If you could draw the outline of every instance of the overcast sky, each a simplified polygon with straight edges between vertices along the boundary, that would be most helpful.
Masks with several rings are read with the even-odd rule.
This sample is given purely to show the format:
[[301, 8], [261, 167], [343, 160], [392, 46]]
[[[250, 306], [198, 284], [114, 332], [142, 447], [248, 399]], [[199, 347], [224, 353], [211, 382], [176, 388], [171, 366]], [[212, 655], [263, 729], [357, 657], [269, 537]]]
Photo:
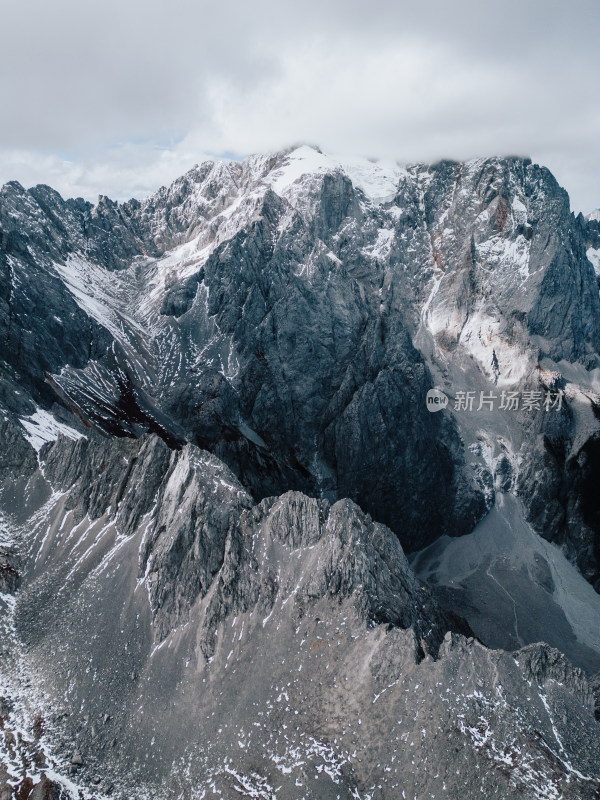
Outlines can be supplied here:
[[119, 199], [148, 194], [204, 159], [278, 149], [297, 142], [317, 143], [324, 151], [396, 159], [402, 163], [497, 154], [527, 155], [549, 167], [571, 195], [573, 210], [587, 212], [600, 205], [599, 0], [505, 0], [436, 0], [427, 3], [398, 0], [254, 0], [247, 2], [184, 0], [3, 0], [0, 58], [0, 183], [15, 178], [27, 186], [40, 182], [50, 183], [65, 195], [94, 199], [101, 193]]

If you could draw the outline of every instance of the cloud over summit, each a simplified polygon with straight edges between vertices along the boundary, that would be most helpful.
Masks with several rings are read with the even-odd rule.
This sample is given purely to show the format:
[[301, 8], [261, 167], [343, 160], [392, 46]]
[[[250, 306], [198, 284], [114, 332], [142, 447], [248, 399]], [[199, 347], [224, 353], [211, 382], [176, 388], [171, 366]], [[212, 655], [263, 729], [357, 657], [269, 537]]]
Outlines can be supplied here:
[[316, 142], [325, 150], [396, 159], [406, 162], [498, 154], [525, 154], [550, 167], [571, 194], [573, 209], [587, 211], [600, 204], [600, 172], [597, 35], [600, 5], [586, 0], [571, 5], [533, 0], [525, 4], [509, 0], [500, 6], [462, 0], [452, 3], [341, 2], [290, 4], [265, 0], [251, 4], [193, 2], [185, 0], [92, 4], [61, 0], [55, 3], [9, 1], [3, 11], [5, 38], [0, 54], [0, 84], [4, 111], [0, 137], [0, 181], [49, 182], [66, 195], [142, 196], [207, 157], [278, 149], [296, 141]]

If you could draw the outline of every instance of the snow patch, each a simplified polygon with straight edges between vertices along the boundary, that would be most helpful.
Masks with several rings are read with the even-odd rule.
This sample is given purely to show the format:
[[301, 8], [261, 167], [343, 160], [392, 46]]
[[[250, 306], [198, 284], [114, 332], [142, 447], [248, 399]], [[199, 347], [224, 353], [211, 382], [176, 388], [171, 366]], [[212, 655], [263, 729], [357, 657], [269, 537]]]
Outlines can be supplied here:
[[394, 230], [390, 229], [380, 228], [377, 234], [377, 238], [372, 246], [367, 251], [371, 258], [375, 260], [379, 259], [384, 260], [389, 256], [395, 234]]
[[142, 334], [143, 331], [137, 322], [127, 315], [120, 313], [116, 310], [122, 304], [124, 291], [123, 280], [119, 273], [111, 272], [88, 260], [84, 254], [70, 254], [65, 264], [54, 263], [54, 267], [82, 310], [104, 327], [118, 340], [126, 339], [123, 321]]
[[25, 429], [25, 437], [38, 453], [43, 445], [50, 441], [55, 441], [58, 437], [61, 434], [73, 440], [86, 437], [82, 434], [74, 429], [63, 423], [58, 422], [48, 411], [38, 409], [33, 415], [19, 420], [21, 424]]
[[276, 193], [289, 199], [291, 187], [306, 176], [317, 176], [336, 171], [342, 171], [349, 177], [355, 187], [361, 190], [371, 202], [378, 203], [389, 201], [395, 196], [400, 179], [408, 173], [395, 162], [375, 161], [364, 158], [352, 158], [345, 156], [327, 155], [312, 147], [304, 145], [295, 149], [285, 157], [283, 164], [268, 175], [266, 181]]
[[523, 282], [529, 277], [529, 261], [530, 243], [524, 236], [520, 235], [514, 240], [508, 240], [501, 236], [495, 236], [477, 245], [478, 256], [484, 263], [485, 267], [493, 269], [502, 269], [507, 270], [511, 273], [517, 273]]
[[527, 209], [523, 202], [516, 197], [512, 200], [512, 210], [513, 218], [516, 223], [520, 225], [527, 223]]
[[600, 248], [593, 248], [591, 247], [587, 249], [586, 254], [588, 259], [591, 263], [594, 268], [596, 275], [600, 275]]

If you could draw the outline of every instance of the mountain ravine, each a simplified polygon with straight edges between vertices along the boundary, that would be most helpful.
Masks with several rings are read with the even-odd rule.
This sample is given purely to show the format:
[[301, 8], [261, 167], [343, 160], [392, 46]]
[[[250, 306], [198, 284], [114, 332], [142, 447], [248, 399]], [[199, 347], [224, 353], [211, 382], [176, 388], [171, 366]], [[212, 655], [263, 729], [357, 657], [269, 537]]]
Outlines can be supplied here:
[[570, 212], [568, 196], [546, 169], [520, 157], [406, 166], [328, 156], [317, 148], [302, 146], [237, 162], [203, 163], [142, 202], [65, 200], [47, 185], [26, 190], [13, 181], [0, 189], [0, 800], [152, 799], [381, 800], [482, 797], [598, 800], [600, 793], [600, 224]]

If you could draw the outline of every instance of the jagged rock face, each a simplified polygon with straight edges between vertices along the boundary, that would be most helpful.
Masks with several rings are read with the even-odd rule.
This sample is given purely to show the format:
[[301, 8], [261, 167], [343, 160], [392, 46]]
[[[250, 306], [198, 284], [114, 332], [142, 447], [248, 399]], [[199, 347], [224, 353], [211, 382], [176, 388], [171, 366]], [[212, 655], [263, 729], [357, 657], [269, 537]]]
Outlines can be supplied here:
[[[0, 750], [11, 775], [8, 785], [26, 781], [28, 764], [37, 763], [37, 777], [28, 784], [63, 790], [65, 772], [89, 790], [125, 798], [141, 796], [190, 797], [201, 791], [272, 798], [336, 798], [459, 795], [468, 798], [497, 793], [503, 797], [536, 797], [547, 791], [570, 798], [593, 798], [600, 787], [597, 765], [600, 748], [592, 688], [583, 673], [546, 645], [532, 645], [513, 655], [487, 649], [470, 638], [445, 632], [452, 623], [413, 574], [395, 535], [346, 499], [333, 504], [294, 492], [254, 504], [230, 471], [213, 456], [190, 445], [173, 453], [158, 437], [85, 444], [62, 438], [41, 451], [42, 470], [51, 487], [33, 522], [20, 532], [31, 549], [16, 607], [15, 629], [5, 636], [11, 693], [1, 711]], [[36, 675], [29, 735], [5, 745], [7, 732], [27, 725], [28, 674]], [[83, 475], [69, 488], [69, 470], [76, 453]]]
[[13, 554], [9, 551], [0, 551], [0, 592], [7, 594], [14, 594], [20, 586], [20, 576], [13, 562]]
[[600, 721], [600, 673], [597, 673], [590, 681], [590, 686], [592, 690], [594, 697], [595, 715], [596, 719]]
[[[585, 254], [584, 231], [570, 213], [568, 194], [561, 189], [548, 171], [520, 158], [466, 164], [443, 163], [425, 171], [417, 171], [423, 206], [423, 237], [428, 236], [439, 284], [428, 307], [429, 325], [442, 347], [450, 347], [477, 334], [478, 317], [487, 317], [492, 329], [484, 332], [489, 345], [495, 342], [501, 374], [509, 374], [515, 366], [503, 351], [506, 344], [523, 350], [532, 336], [544, 355], [555, 359], [578, 360], [597, 367], [599, 302], [593, 279], [593, 269]], [[417, 204], [412, 181], [396, 201], [402, 210], [410, 201]]]
[[34, 451], [23, 435], [23, 429], [17, 425], [8, 417], [4, 417], [0, 422], [0, 428], [3, 444], [7, 444], [0, 453], [0, 475], [3, 482], [18, 474], [29, 476], [37, 467], [37, 462]]
[[[5, 185], [0, 191], [0, 341], [2, 345], [2, 384], [14, 377], [31, 392], [36, 401], [52, 402], [53, 393], [45, 389], [43, 382], [44, 372], [56, 372], [67, 363], [80, 368], [91, 358], [100, 357], [111, 343], [109, 334], [83, 311], [72, 296], [64, 291], [64, 285], [52, 267], [52, 263], [65, 259], [72, 250], [86, 248], [89, 237], [86, 230], [91, 205], [76, 201], [65, 201], [49, 187], [42, 186], [26, 191], [16, 182]], [[10, 408], [16, 399], [5, 389], [3, 394]]]
[[[32, 330], [36, 352], [29, 369], [37, 393], [50, 391], [41, 375], [67, 367], [49, 383], [75, 413], [112, 434], [138, 435], [143, 429], [158, 432], [171, 444], [188, 438], [220, 455], [257, 498], [293, 488], [329, 497], [349, 496], [401, 534], [411, 550], [444, 533], [466, 533], [486, 509], [485, 493], [464, 467], [452, 421], [427, 414], [421, 401], [432, 380], [425, 360], [447, 372], [446, 359], [472, 355], [489, 378], [493, 350], [501, 376], [524, 379], [541, 355], [595, 364], [600, 310], [593, 269], [585, 255], [594, 223], [570, 218], [567, 197], [548, 172], [520, 159], [438, 164], [381, 177], [375, 190], [354, 170], [346, 170], [306, 147], [294, 152], [230, 165], [204, 164], [146, 201], [119, 206], [102, 197], [96, 207], [77, 201], [64, 201], [45, 186], [26, 192], [14, 183], [4, 188], [6, 287], [30, 297], [32, 280], [15, 279], [15, 270], [42, 269], [45, 288], [61, 278], [70, 290], [43, 299], [59, 320], [74, 318], [63, 338], [78, 348], [87, 340], [87, 355], [70, 353], [22, 299], [12, 303], [20, 315], [13, 328]], [[83, 310], [89, 332], [84, 336], [77, 318]], [[375, 192], [388, 193], [387, 202], [373, 201]], [[121, 269], [105, 280], [101, 269]], [[175, 255], [155, 258], [175, 246]], [[74, 296], [81, 307], [71, 312]]]
[[531, 445], [519, 476], [520, 493], [528, 501], [530, 521], [545, 538], [560, 544], [595, 588], [600, 592], [600, 515], [596, 487], [600, 453], [599, 433], [592, 430], [587, 438], [578, 436], [576, 422], [567, 410], [560, 419], [543, 431], [540, 419], [532, 430]]
[[[349, 496], [382, 521], [403, 532], [405, 546], [414, 547], [444, 531], [461, 532], [470, 528], [485, 508], [476, 485], [463, 475], [459, 439], [450, 421], [431, 417], [420, 402], [431, 380], [402, 320], [373, 290], [377, 280], [368, 279], [369, 289], [352, 279], [328, 246], [339, 250], [340, 229], [367, 215], [348, 177], [339, 172], [325, 175], [308, 189], [307, 210], [298, 210], [266, 185], [263, 195], [253, 199], [250, 189], [262, 181], [269, 166], [257, 163], [226, 170], [199, 168], [177, 185], [141, 206], [116, 207], [104, 199], [92, 209], [62, 203], [63, 223], [52, 238], [47, 230], [61, 212], [61, 201], [48, 191], [36, 190], [22, 202], [33, 222], [21, 232], [35, 253], [18, 266], [29, 270], [31, 259], [55, 281], [62, 276], [89, 317], [88, 368], [81, 370], [83, 357], [60, 352], [34, 359], [29, 369], [38, 393], [48, 394], [48, 384], [83, 421], [114, 434], [138, 435], [143, 428], [160, 433], [170, 444], [188, 438], [212, 450], [228, 463], [257, 498], [294, 488], [331, 497]], [[81, 299], [99, 279], [106, 299], [114, 279], [97, 271], [120, 264], [102, 257], [103, 239], [113, 229], [120, 238], [120, 251], [131, 258], [158, 246], [138, 247], [140, 236], [152, 237], [166, 246], [194, 234], [214, 252], [182, 283], [176, 281], [159, 303], [162, 311], [161, 328], [143, 342], [146, 308], [104, 320], [95, 298]], [[251, 218], [241, 217], [233, 231], [217, 215], [236, 190], [234, 176], [248, 195]], [[103, 342], [94, 338], [98, 322], [117, 339], [100, 359]], [[70, 314], [61, 297], [51, 298], [48, 306], [60, 320]], [[439, 513], [432, 501], [441, 491], [454, 514]], [[67, 338], [81, 344], [80, 324], [75, 317]], [[139, 262], [131, 271], [141, 285], [147, 272]], [[66, 371], [42, 382], [42, 375], [64, 365]], [[29, 310], [14, 323], [21, 330], [28, 327]], [[10, 186], [7, 205], [13, 209], [18, 188]], [[40, 341], [47, 325], [38, 321], [33, 327]], [[225, 379], [221, 350], [229, 349]], [[199, 302], [199, 284], [207, 294], [206, 304]], [[134, 233], [123, 234], [124, 219]], [[83, 249], [86, 259], [72, 261]], [[129, 287], [129, 299], [140, 301]], [[165, 347], [172, 353], [165, 365]]]
[[[545, 638], [590, 672], [598, 668], [600, 641], [590, 626], [598, 598], [564, 556], [597, 588], [600, 574], [600, 508], [595, 487], [599, 435], [599, 223], [570, 215], [567, 196], [548, 172], [525, 159], [493, 159], [389, 169], [369, 162], [340, 163], [309, 147], [235, 164], [203, 164], [141, 203], [65, 201], [49, 188], [6, 184], [0, 195], [0, 468], [0, 545], [0, 672], [5, 699], [0, 707], [0, 792], [61, 797], [66, 771], [80, 784], [131, 796], [201, 797], [203, 793], [270, 798], [375, 798], [460, 796], [595, 797], [599, 791], [596, 684], [540, 639]], [[477, 409], [479, 394], [564, 391], [562, 409]], [[429, 414], [424, 397], [434, 384], [451, 399], [445, 411]], [[453, 407], [460, 391], [473, 391], [474, 411]], [[536, 537], [528, 522], [561, 551]]]
[[[208, 289], [208, 310], [222, 334], [231, 338], [239, 365], [233, 384], [239, 396], [236, 403], [224, 381], [216, 389], [224, 399], [212, 410], [212, 424], [200, 428], [192, 415], [185, 421], [198, 440], [234, 467], [245, 484], [258, 498], [291, 487], [332, 497], [350, 496], [369, 512], [402, 533], [404, 543], [410, 547], [444, 529], [465, 530], [482, 513], [482, 504], [472, 486], [464, 489], [472, 496], [465, 513], [448, 520], [434, 510], [432, 495], [441, 491], [454, 507], [459, 473], [449, 448], [458, 453], [458, 439], [450, 425], [428, 413], [419, 399], [424, 396], [431, 380], [398, 315], [384, 315], [374, 308], [381, 302], [365, 296], [358, 286], [348, 288], [348, 275], [332, 269], [330, 258], [315, 268], [309, 285], [291, 274], [290, 256], [295, 248], [294, 260], [310, 260], [314, 240], [299, 220], [281, 236], [277, 234], [287, 207], [269, 190], [260, 209], [261, 217], [215, 251], [203, 269], [203, 283]], [[352, 188], [346, 184], [323, 188], [321, 203], [332, 215]], [[258, 443], [248, 439], [236, 424], [236, 415], [258, 433]], [[233, 437], [223, 436], [223, 420], [239, 430]], [[314, 224], [325, 225], [320, 217]]]
[[[3, 274], [5, 283], [6, 397], [16, 381], [26, 381], [37, 400], [67, 406], [82, 423], [115, 435], [138, 436], [146, 430], [160, 434], [172, 447], [188, 439], [220, 456], [257, 499], [294, 489], [329, 498], [349, 497], [400, 535], [406, 548], [417, 549], [442, 534], [467, 533], [489, 506], [487, 466], [466, 467], [462, 441], [471, 437], [450, 414], [428, 415], [423, 398], [435, 379], [454, 395], [458, 369], [476, 369], [476, 390], [499, 378], [506, 386], [528, 382], [541, 358], [597, 365], [600, 308], [594, 270], [588, 257], [598, 223], [569, 216], [568, 197], [547, 171], [522, 159], [492, 159], [460, 164], [448, 162], [386, 174], [337, 163], [306, 147], [295, 151], [228, 165], [205, 163], [145, 201], [118, 205], [103, 197], [95, 207], [80, 201], [65, 201], [45, 186], [26, 192], [15, 183], [3, 188]], [[559, 482], [568, 487], [542, 516], [535, 511], [537, 486], [520, 481], [533, 506], [530, 518], [542, 533], [568, 545], [593, 582], [598, 575], [596, 503], [585, 488], [586, 478], [561, 465], [548, 483]], [[574, 486], [586, 511], [570, 512], [565, 497]], [[560, 445], [573, 464], [571, 432], [563, 432]], [[22, 332], [29, 331], [28, 357], [22, 358]], [[21, 414], [33, 411], [25, 396], [18, 403]], [[511, 445], [518, 450], [524, 434], [517, 432]]]
[[[71, 550], [82, 547], [74, 541], [78, 530], [92, 543], [91, 529], [103, 532], [109, 527], [117, 538], [139, 537], [137, 575], [145, 581], [158, 640], [163, 639], [183, 622], [194, 604], [206, 596], [217, 573], [221, 576], [212, 589], [206, 628], [211, 631], [226, 616], [244, 612], [257, 603], [268, 614], [278, 593], [291, 594], [297, 604], [310, 603], [329, 596], [341, 602], [351, 597], [366, 620], [415, 629], [420, 654], [436, 651], [444, 632], [436, 618], [446, 621], [412, 573], [398, 541], [387, 528], [369, 518], [347, 499], [333, 505], [293, 492], [263, 500], [257, 507], [228, 469], [213, 456], [188, 444], [182, 451], [171, 451], [157, 436], [148, 439], [96, 442], [62, 438], [42, 450], [43, 475], [53, 488], [49, 506], [53, 519], [43, 530], [44, 542], [32, 574], [46, 582], [58, 563], [62, 574]], [[297, 566], [284, 580], [285, 553], [315, 550], [299, 584]], [[91, 543], [81, 567], [88, 572], [110, 538], [103, 534], [103, 545]], [[43, 630], [50, 626], [40, 613], [26, 613], [27, 624]]]

